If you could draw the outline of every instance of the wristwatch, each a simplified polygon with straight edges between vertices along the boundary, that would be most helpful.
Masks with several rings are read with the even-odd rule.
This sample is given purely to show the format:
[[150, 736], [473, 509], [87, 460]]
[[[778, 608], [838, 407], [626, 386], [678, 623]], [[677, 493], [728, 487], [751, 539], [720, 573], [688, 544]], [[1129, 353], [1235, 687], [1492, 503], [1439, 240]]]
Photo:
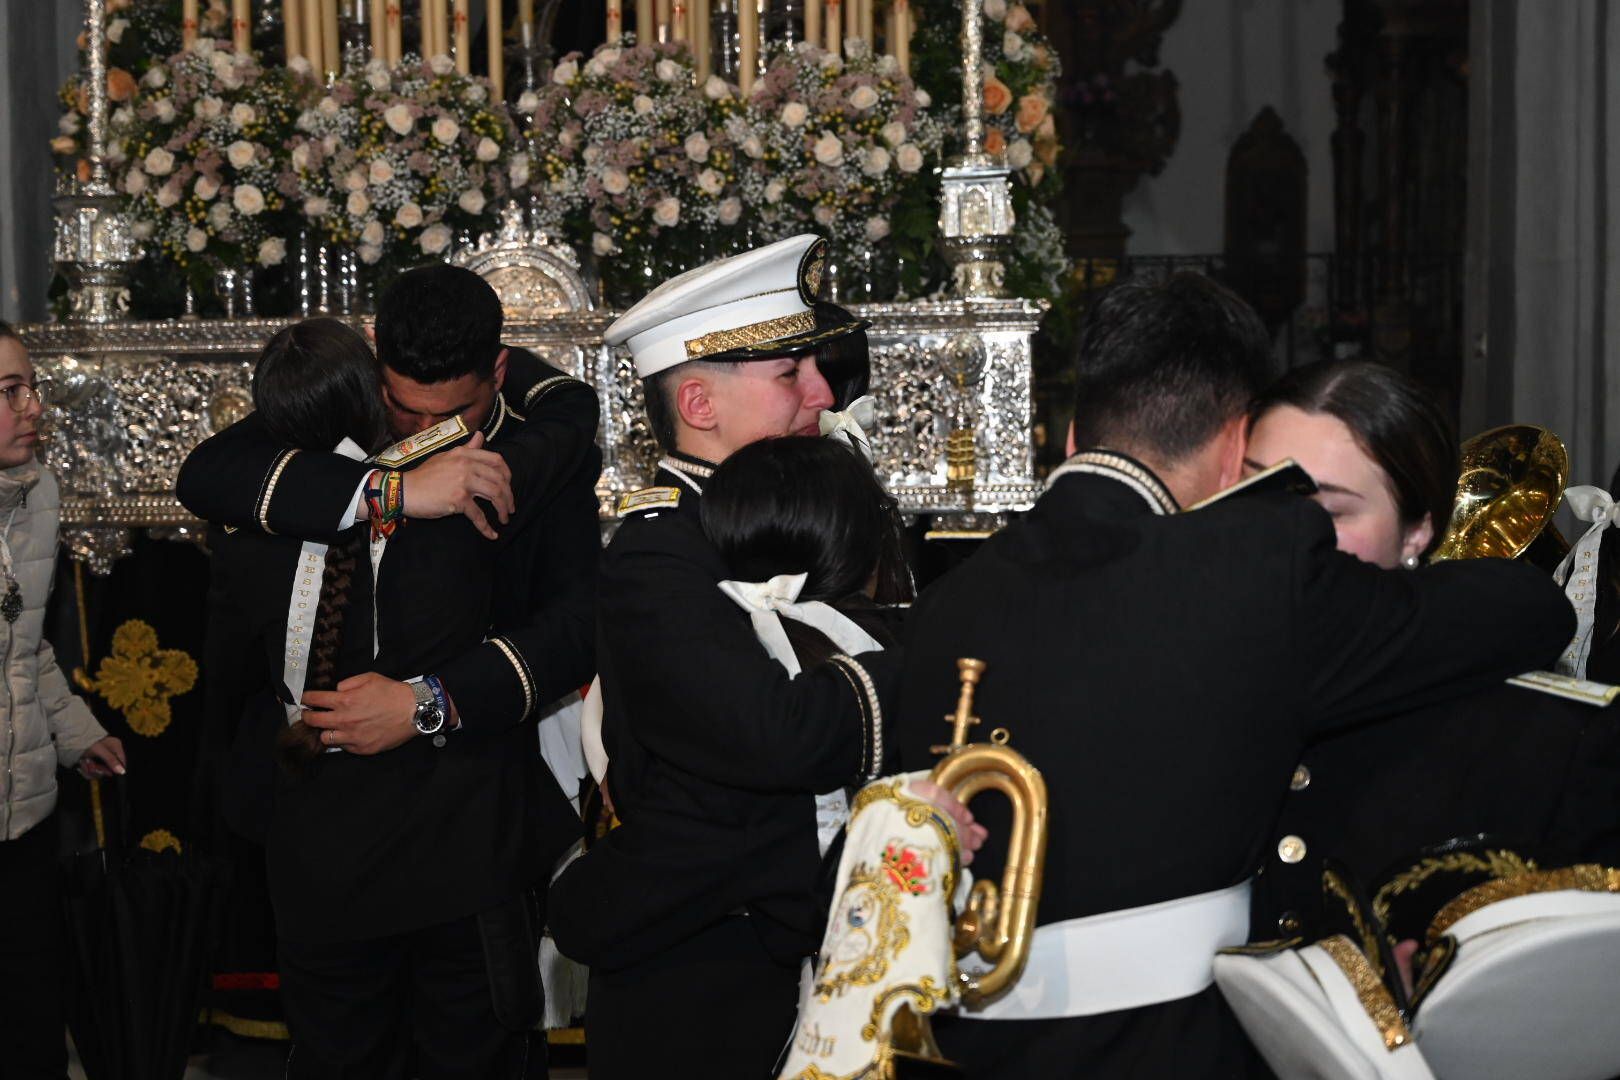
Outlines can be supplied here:
[[445, 724], [446, 715], [431, 687], [424, 678], [410, 683], [415, 699], [414, 725], [419, 734], [429, 736], [439, 735]]

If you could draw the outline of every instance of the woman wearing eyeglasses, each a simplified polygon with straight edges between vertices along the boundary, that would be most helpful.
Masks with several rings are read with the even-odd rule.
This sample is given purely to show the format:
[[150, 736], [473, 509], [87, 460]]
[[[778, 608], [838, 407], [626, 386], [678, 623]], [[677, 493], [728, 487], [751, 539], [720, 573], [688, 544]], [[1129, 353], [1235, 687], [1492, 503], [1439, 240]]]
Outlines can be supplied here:
[[0, 662], [5, 682], [0, 694], [0, 972], [0, 1057], [7, 1077], [60, 1079], [66, 1072], [65, 1027], [60, 982], [62, 949], [57, 881], [56, 769], [75, 766], [89, 778], [125, 773], [124, 747], [98, 724], [87, 705], [75, 695], [41, 632], [55, 566], [59, 520], [59, 498], [56, 478], [35, 459], [42, 402], [29, 356], [13, 328], [0, 321], [0, 621]]

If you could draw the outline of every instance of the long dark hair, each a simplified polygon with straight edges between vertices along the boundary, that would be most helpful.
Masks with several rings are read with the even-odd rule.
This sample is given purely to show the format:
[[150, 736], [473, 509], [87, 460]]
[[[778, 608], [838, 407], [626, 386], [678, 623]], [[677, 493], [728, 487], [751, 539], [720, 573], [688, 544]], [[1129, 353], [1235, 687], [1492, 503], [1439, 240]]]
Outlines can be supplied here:
[[[781, 574], [807, 574], [800, 600], [820, 600], [851, 613], [881, 605], [909, 602], [915, 593], [902, 551], [894, 500], [885, 493], [867, 462], [845, 444], [829, 438], [799, 436], [765, 439], [732, 453], [705, 485], [701, 508], [702, 527], [725, 562], [728, 574], [739, 580], [760, 581]], [[803, 662], [812, 663], [832, 653], [829, 641], [793, 620], [783, 622]]]
[[1459, 470], [1459, 459], [1455, 433], [1443, 413], [1421, 386], [1385, 365], [1368, 360], [1325, 361], [1292, 371], [1260, 393], [1250, 407], [1251, 421], [1280, 406], [1292, 406], [1305, 412], [1332, 416], [1344, 423], [1360, 447], [1385, 472], [1402, 524], [1412, 528], [1427, 515], [1434, 531], [1425, 555], [1440, 543], [1451, 517]]
[[[387, 438], [386, 418], [381, 401], [376, 363], [364, 337], [345, 324], [335, 319], [312, 319], [283, 329], [270, 339], [256, 364], [252, 387], [255, 407], [272, 436], [289, 448], [327, 451], [348, 437], [369, 453], [379, 448]], [[327, 690], [335, 687], [345, 614], [365, 534], [364, 526], [352, 529], [328, 547], [311, 644], [306, 689]], [[277, 755], [285, 767], [296, 773], [322, 752], [319, 732], [298, 720], [278, 734]]]

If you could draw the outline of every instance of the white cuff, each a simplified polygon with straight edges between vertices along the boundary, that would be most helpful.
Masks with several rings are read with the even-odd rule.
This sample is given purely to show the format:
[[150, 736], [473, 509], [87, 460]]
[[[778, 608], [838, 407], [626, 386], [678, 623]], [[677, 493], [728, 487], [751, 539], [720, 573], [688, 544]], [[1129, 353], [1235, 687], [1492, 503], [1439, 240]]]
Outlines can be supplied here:
[[356, 488], [349, 504], [338, 524], [338, 531], [342, 531], [364, 520], [360, 515], [360, 508], [363, 503], [366, 483], [371, 474], [367, 473]]

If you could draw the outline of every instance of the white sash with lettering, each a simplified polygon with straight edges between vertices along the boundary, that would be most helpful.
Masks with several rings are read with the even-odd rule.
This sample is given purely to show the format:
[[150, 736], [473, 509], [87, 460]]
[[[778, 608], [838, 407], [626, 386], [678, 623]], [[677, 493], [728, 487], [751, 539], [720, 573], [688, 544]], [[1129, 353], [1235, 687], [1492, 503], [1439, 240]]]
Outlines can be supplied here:
[[[301, 701], [307, 679], [309, 654], [316, 619], [328, 545], [307, 540], [302, 545], [290, 595], [284, 652], [283, 680], [291, 699], [286, 707], [288, 725], [302, 719]], [[351, 460], [365, 460], [366, 454], [351, 440], [345, 437], [332, 451]]]

